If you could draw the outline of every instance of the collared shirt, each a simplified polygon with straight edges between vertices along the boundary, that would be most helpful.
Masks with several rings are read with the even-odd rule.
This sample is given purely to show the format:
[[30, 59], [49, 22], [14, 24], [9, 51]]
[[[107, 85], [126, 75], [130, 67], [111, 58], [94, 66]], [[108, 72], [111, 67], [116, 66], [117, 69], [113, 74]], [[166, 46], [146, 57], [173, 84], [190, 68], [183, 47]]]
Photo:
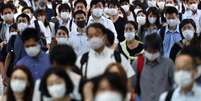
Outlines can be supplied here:
[[[87, 70], [86, 69], [87, 73], [87, 78], [90, 78], [88, 79], [95, 77], [104, 73], [106, 69], [106, 68], [109, 64], [114, 63], [116, 62], [114, 56], [114, 50], [109, 48], [105, 47], [102, 53], [100, 53], [100, 54], [91, 49], [89, 50], [89, 54]], [[135, 75], [135, 73], [128, 61], [122, 54], [121, 56], [121, 63], [125, 70], [127, 74], [128, 78], [129, 78]], [[76, 63], [79, 68], [81, 65], [80, 63], [81, 57], [79, 57]], [[86, 68], [86, 62], [83, 66], [83, 70], [82, 73], [83, 71], [83, 75]]]
[[161, 94], [165, 91], [169, 90], [173, 85], [174, 80], [173, 79], [174, 68], [175, 68], [174, 64], [170, 59], [160, 56], [155, 63], [152, 63], [148, 62], [145, 58], [143, 69], [141, 75], [140, 83], [141, 93], [141, 101], [158, 101]]
[[[196, 84], [195, 84], [192, 89], [192, 91], [186, 94], [182, 93], [181, 88], [181, 87], [176, 88], [174, 92], [173, 93], [171, 100], [172, 101], [201, 101], [201, 87]], [[166, 97], [168, 92], [163, 93], [160, 97], [160, 100], [158, 101], [165, 101]]]
[[77, 27], [77, 25], [73, 22], [75, 21], [70, 21], [73, 19], [68, 18], [70, 19], [66, 22], [65, 22], [60, 18], [58, 18], [59, 22], [59, 26], [65, 26], [68, 30], [70, 32], [74, 32], [75, 31], [76, 33]]
[[169, 29], [167, 28], [169, 27], [166, 27], [165, 34], [163, 42], [163, 44], [164, 50], [163, 48], [164, 55], [165, 57], [169, 57], [170, 52], [172, 47], [175, 43], [180, 41], [182, 38], [179, 30], [179, 26], [178, 25], [176, 31], [172, 31]]
[[29, 55], [23, 57], [22, 59], [17, 62], [17, 65], [25, 65], [31, 72], [34, 79], [34, 80], [41, 79], [46, 70], [50, 67], [50, 63], [48, 55], [43, 52], [41, 52], [37, 58], [35, 58], [28, 56]]
[[95, 20], [91, 15], [89, 18], [88, 26], [89, 25], [93, 23], [100, 23], [105, 26], [105, 27], [113, 32], [115, 37], [115, 43], [117, 44], [118, 43], [117, 34], [116, 30], [112, 21], [102, 16], [98, 22], [96, 21]]
[[81, 56], [85, 53], [89, 51], [89, 47], [86, 34], [84, 33], [76, 32], [78, 33], [71, 33], [70, 36], [69, 40], [70, 46], [71, 44], [74, 49], [77, 55], [77, 56]]
[[192, 11], [188, 10], [182, 15], [182, 19], [184, 20], [185, 19], [190, 19], [194, 20], [195, 23], [197, 28], [196, 32], [199, 33], [201, 32], [201, 10], [197, 10], [196, 14], [192, 15], [193, 14]]

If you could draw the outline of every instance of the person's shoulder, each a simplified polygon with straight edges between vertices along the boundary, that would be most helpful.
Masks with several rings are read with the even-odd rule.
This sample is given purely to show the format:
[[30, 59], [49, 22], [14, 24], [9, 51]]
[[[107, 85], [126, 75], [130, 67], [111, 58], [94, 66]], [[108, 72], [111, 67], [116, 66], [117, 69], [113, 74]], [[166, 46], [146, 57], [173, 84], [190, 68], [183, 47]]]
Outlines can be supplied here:
[[29, 61], [29, 57], [27, 56], [25, 56], [21, 58], [17, 63], [19, 65], [24, 64], [28, 59]]
[[168, 92], [165, 92], [161, 94], [159, 100], [160, 101], [165, 101], [165, 100], [167, 96]]
[[174, 64], [172, 60], [169, 58], [162, 56], [160, 57], [160, 61], [164, 61], [163, 62], [168, 65], [169, 64]]

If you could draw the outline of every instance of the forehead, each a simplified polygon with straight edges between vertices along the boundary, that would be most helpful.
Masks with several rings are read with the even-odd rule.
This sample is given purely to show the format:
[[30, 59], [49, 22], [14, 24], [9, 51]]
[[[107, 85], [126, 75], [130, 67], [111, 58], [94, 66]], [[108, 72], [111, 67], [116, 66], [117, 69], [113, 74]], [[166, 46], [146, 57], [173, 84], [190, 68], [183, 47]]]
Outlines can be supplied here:
[[76, 13], [75, 18], [84, 17], [86, 16], [83, 14], [77, 14]]
[[12, 12], [12, 9], [10, 8], [5, 8], [3, 11], [3, 13], [8, 12]]
[[32, 11], [29, 9], [25, 9], [23, 12], [25, 13], [30, 12]]
[[176, 66], [177, 69], [184, 68], [188, 68], [192, 67], [192, 58], [190, 56], [186, 55], [182, 55], [177, 57], [176, 58], [175, 62]]
[[13, 76], [20, 76], [23, 77], [21, 76], [26, 77], [26, 73], [23, 71], [19, 69], [13, 72]]
[[76, 7], [79, 6], [86, 6], [82, 3], [80, 2], [75, 5]]
[[20, 20], [27, 20], [26, 17], [19, 17], [17, 20], [19, 21]]

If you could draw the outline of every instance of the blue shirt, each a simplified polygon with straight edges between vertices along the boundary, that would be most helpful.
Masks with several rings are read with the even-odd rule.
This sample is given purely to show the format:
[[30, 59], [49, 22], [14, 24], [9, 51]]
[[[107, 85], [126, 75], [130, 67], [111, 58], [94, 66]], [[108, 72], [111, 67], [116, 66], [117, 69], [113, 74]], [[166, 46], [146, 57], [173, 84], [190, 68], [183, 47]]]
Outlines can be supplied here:
[[13, 50], [15, 54], [14, 64], [16, 64], [19, 60], [25, 56], [26, 56], [26, 54], [23, 43], [20, 36], [18, 35], [17, 34], [14, 44], [14, 49]]
[[163, 45], [163, 49], [164, 55], [165, 57], [169, 57], [170, 52], [172, 47], [175, 43], [180, 41], [182, 38], [179, 30], [179, 26], [178, 25], [176, 31], [172, 31], [167, 28], [169, 27], [166, 27], [165, 36], [164, 35]]
[[27, 55], [22, 58], [22, 59], [17, 62], [17, 65], [25, 65], [31, 72], [34, 79], [35, 80], [40, 79], [44, 76], [43, 75], [50, 66], [50, 63], [48, 55], [43, 52], [41, 52], [37, 58], [34, 58]]

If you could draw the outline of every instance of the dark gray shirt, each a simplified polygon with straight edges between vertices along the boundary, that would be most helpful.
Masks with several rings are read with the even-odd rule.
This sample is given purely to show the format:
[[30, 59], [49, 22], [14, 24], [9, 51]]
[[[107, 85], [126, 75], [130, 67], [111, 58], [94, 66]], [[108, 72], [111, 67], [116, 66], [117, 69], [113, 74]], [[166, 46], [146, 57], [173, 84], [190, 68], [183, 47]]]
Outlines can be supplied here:
[[142, 100], [140, 101], [158, 101], [161, 94], [166, 91], [170, 89], [173, 85], [174, 81], [173, 77], [175, 66], [173, 62], [169, 59], [164, 57], [159, 57], [156, 63], [152, 63], [148, 62], [145, 58], [144, 66], [142, 72], [140, 82], [141, 90], [141, 94]]

